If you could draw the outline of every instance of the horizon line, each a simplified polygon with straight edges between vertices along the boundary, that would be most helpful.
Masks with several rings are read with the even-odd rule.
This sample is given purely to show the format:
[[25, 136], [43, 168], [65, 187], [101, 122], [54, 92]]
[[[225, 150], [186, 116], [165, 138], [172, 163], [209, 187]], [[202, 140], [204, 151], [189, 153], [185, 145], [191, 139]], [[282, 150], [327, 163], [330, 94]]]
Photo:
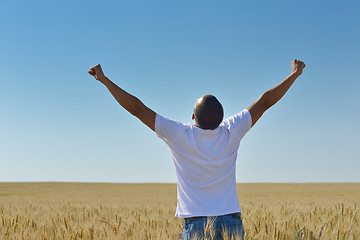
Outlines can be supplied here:
[[[108, 182], [78, 181], [1, 181], [0, 179], [0, 183], [87, 183], [92, 184], [90, 183], [99, 184], [178, 184], [175, 182]], [[360, 183], [360, 182], [236, 182], [236, 184], [348, 184], [355, 184]]]

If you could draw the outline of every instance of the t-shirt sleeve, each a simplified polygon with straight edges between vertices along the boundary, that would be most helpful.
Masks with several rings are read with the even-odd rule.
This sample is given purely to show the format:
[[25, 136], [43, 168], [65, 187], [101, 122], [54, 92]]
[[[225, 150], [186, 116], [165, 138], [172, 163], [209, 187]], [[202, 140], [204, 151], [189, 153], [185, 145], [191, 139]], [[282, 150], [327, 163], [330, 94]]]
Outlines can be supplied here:
[[222, 124], [223, 124], [229, 129], [230, 133], [240, 139], [242, 139], [247, 132], [251, 129], [252, 125], [252, 120], [250, 112], [246, 109], [244, 109], [244, 110], [224, 120]]
[[185, 126], [181, 123], [174, 120], [168, 119], [158, 114], [156, 115], [155, 124], [155, 131], [158, 137], [162, 139], [169, 144], [175, 142], [178, 137], [179, 137]]

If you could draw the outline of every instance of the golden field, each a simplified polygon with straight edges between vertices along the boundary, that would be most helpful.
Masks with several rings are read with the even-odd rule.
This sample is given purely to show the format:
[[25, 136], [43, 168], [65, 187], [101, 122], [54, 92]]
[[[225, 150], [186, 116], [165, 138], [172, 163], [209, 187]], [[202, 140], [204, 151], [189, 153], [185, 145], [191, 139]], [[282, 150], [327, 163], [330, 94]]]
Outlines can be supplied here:
[[[182, 233], [182, 220], [174, 217], [176, 205], [176, 184], [122, 184], [100, 183], [0, 183], [0, 239], [93, 239], [176, 239], [177, 234]], [[360, 183], [314, 184], [257, 184], [238, 184], [238, 192], [247, 239], [360, 239]]]

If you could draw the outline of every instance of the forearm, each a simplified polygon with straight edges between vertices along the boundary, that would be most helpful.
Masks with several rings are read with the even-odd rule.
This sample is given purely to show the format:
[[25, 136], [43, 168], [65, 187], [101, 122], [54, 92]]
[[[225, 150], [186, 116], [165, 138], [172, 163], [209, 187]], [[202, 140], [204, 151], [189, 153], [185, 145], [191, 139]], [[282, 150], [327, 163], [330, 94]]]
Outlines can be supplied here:
[[101, 82], [105, 85], [110, 92], [120, 105], [133, 115], [137, 115], [137, 111], [138, 112], [141, 105], [143, 105], [143, 104], [139, 99], [123, 90], [106, 77], [105, 77], [100, 80], [100, 82]]
[[264, 102], [266, 106], [266, 108], [269, 108], [279, 101], [285, 94], [287, 92], [294, 82], [300, 75], [299, 73], [295, 73], [293, 72], [279, 84], [265, 92], [262, 97], [264, 98]]

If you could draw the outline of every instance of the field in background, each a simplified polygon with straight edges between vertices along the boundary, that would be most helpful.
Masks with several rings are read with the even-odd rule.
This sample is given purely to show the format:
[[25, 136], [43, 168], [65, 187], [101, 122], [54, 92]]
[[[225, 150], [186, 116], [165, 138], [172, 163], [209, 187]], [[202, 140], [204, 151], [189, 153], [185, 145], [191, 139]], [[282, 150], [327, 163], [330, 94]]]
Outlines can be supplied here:
[[[175, 235], [182, 232], [182, 220], [174, 217], [176, 205], [176, 184], [120, 184], [98, 183], [0, 183], [0, 239], [137, 239], [174, 239]], [[360, 183], [346, 184], [238, 184], [238, 192], [247, 239], [360, 239]]]

